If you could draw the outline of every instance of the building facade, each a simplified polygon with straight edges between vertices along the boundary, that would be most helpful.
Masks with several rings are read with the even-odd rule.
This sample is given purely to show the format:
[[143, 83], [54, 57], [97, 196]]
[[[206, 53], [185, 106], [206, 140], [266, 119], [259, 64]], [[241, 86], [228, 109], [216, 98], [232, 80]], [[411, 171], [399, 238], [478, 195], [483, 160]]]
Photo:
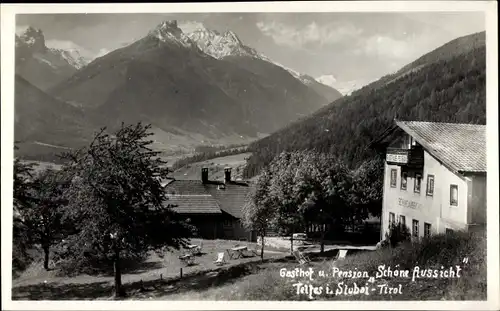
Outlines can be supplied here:
[[444, 233], [455, 230], [473, 230], [484, 227], [486, 223], [486, 144], [485, 125], [480, 125], [403, 121], [399, 121], [376, 143], [385, 150], [385, 159], [381, 239], [385, 238], [391, 223], [403, 223], [408, 227], [413, 237], [423, 237], [438, 233]]

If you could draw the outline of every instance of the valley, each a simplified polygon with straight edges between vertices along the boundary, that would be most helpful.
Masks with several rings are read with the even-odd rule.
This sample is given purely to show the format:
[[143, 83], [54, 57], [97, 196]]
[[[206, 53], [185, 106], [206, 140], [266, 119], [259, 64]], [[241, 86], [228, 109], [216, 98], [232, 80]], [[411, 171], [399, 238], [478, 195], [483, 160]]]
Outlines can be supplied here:
[[[176, 20], [162, 22], [141, 39], [93, 60], [68, 60], [68, 52], [47, 48], [42, 30], [29, 27], [16, 38], [19, 62], [16, 68], [16, 140], [24, 146], [16, 153], [22, 157], [44, 160], [54, 157], [59, 149], [50, 145], [74, 148], [87, 144], [98, 130], [104, 127], [110, 132], [120, 127], [122, 122], [129, 124], [139, 122], [153, 125], [153, 145], [169, 162], [192, 154], [197, 145], [216, 145], [247, 144], [264, 137], [291, 122], [309, 114], [341, 96], [336, 90], [278, 64], [243, 43], [234, 32], [220, 33], [202, 26], [184, 33]], [[53, 80], [41, 82], [36, 77], [58, 75]], [[32, 147], [43, 144], [39, 151]], [[49, 62], [57, 56], [59, 62]]]
[[192, 163], [178, 169], [171, 174], [170, 174], [174, 179], [197, 180], [201, 178], [201, 169], [205, 167], [209, 169], [209, 175], [212, 180], [223, 180], [224, 176], [224, 167], [231, 167], [234, 178], [237, 181], [243, 178], [242, 174], [248, 158], [251, 154], [249, 153], [241, 153], [234, 155], [220, 157], [204, 161]]

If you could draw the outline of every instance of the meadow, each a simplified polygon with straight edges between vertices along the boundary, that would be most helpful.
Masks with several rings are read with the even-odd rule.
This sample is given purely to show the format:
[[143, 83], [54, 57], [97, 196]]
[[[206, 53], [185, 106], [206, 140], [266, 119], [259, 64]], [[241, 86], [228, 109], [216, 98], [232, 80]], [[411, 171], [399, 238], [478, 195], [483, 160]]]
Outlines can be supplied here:
[[[192, 239], [191, 243], [202, 247], [201, 254], [194, 257], [194, 264], [189, 266], [180, 260], [179, 256], [187, 252], [183, 249], [177, 250], [173, 249], [162, 254], [152, 253], [143, 261], [139, 262], [130, 261], [122, 263], [122, 282], [133, 298], [136, 292], [141, 292], [141, 288], [151, 286], [159, 286], [173, 282], [189, 280], [195, 277], [206, 277], [206, 274], [221, 269], [226, 269], [243, 264], [261, 261], [260, 254], [231, 259], [228, 256], [226, 250], [232, 248], [236, 245], [246, 245], [250, 249], [259, 247], [256, 243], [226, 240], [210, 240]], [[40, 260], [36, 260], [25, 270], [13, 279], [12, 290], [13, 300], [21, 299], [46, 299], [50, 300], [83, 299], [107, 299], [112, 296], [113, 286], [113, 268], [109, 266], [109, 270], [89, 274], [67, 275], [59, 268], [57, 263], [51, 262], [49, 271], [44, 270], [41, 262], [42, 254], [37, 254]], [[287, 255], [286, 251], [270, 247], [265, 247], [264, 260], [279, 258]], [[226, 263], [221, 268], [214, 263], [219, 252], [225, 252]]]
[[[153, 299], [178, 300], [276, 300], [280, 301], [299, 300], [438, 300], [485, 300], [487, 291], [486, 262], [486, 239], [483, 233], [470, 234], [459, 232], [451, 235], [438, 235], [428, 240], [404, 243], [394, 248], [386, 248], [374, 251], [360, 251], [348, 254], [345, 260], [333, 262], [332, 257], [335, 252], [317, 256], [309, 263], [301, 266], [292, 260], [261, 264], [250, 273], [221, 286], [215, 286], [201, 290], [192, 290], [180, 293], [157, 296]], [[375, 277], [381, 265], [394, 269], [409, 270], [410, 278], [382, 276], [374, 279], [374, 284], [363, 278], [342, 277], [320, 277], [316, 274], [311, 282], [310, 277], [283, 277], [280, 270], [294, 271], [297, 267], [307, 271], [310, 267], [315, 271], [333, 271], [333, 266], [342, 271], [365, 271]], [[446, 270], [457, 265], [461, 267], [459, 278], [434, 278], [419, 278], [412, 282], [412, 272], [414, 267], [418, 266], [422, 269]], [[356, 282], [361, 289], [366, 283], [374, 290], [370, 294], [344, 295], [345, 292], [337, 294], [340, 282], [352, 289]], [[307, 286], [311, 285], [316, 288], [323, 287], [323, 294], [309, 296], [304, 290], [299, 294], [293, 284], [301, 283]], [[380, 293], [379, 285], [385, 288], [402, 288], [401, 293]], [[328, 284], [332, 293], [326, 295], [324, 287]]]

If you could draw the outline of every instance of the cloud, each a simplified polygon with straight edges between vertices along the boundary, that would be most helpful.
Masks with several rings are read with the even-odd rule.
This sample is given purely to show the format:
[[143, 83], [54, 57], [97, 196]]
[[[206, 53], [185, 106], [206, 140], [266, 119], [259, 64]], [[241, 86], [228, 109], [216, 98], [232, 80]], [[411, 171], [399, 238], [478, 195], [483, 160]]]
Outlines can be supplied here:
[[81, 50], [85, 50], [80, 46], [71, 41], [65, 40], [46, 40], [46, 45], [51, 48], [62, 49], [69, 50], [76, 49]]
[[97, 57], [98, 57], [96, 53], [84, 48], [73, 42], [68, 40], [46, 40], [46, 46], [50, 48], [61, 49], [71, 51], [76, 51], [80, 54], [79, 55], [87, 59], [93, 59]]
[[95, 57], [96, 58], [103, 56], [109, 53], [110, 52], [111, 52], [110, 50], [103, 48], [101, 49], [100, 50]]
[[20, 36], [21, 35], [22, 35], [29, 26], [27, 25], [16, 25], [16, 35]]
[[369, 38], [364, 42], [363, 52], [368, 55], [388, 57], [392, 59], [405, 59], [412, 54], [415, 48], [409, 44], [411, 42], [404, 40], [398, 40], [388, 36], [384, 35], [377, 35]]
[[357, 36], [361, 35], [363, 31], [350, 24], [340, 25], [332, 23], [321, 25], [313, 21], [305, 26], [300, 28], [279, 22], [273, 21], [268, 22], [260, 21], [256, 23], [257, 27], [263, 34], [272, 38], [276, 44], [292, 47], [299, 48], [309, 45], [317, 45], [321, 47], [328, 45], [333, 45]]
[[390, 61], [411, 60], [416, 58], [426, 52], [441, 45], [443, 43], [437, 38], [424, 33], [416, 34], [405, 34], [397, 38], [388, 34], [374, 35], [360, 42], [360, 43], [354, 53], [358, 55], [362, 54], [370, 56], [381, 57], [387, 58]]

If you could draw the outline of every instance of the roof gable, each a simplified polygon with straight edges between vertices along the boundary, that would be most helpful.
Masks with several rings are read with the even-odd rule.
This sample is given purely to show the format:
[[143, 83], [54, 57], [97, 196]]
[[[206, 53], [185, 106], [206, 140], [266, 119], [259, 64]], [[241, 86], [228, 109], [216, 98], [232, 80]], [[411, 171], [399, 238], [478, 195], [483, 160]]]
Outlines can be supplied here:
[[457, 173], [462, 173], [466, 172], [475, 173], [486, 173], [486, 125], [481, 125], [450, 123], [424, 122], [410, 121], [396, 121], [397, 125], [416, 140], [427, 152], [442, 162], [453, 171]]
[[243, 207], [246, 202], [250, 187], [248, 184], [240, 183], [235, 183], [229, 182], [224, 185], [224, 188], [219, 188], [215, 185], [208, 185], [207, 190], [217, 201], [221, 209], [225, 212], [237, 218], [242, 218], [242, 211]]

